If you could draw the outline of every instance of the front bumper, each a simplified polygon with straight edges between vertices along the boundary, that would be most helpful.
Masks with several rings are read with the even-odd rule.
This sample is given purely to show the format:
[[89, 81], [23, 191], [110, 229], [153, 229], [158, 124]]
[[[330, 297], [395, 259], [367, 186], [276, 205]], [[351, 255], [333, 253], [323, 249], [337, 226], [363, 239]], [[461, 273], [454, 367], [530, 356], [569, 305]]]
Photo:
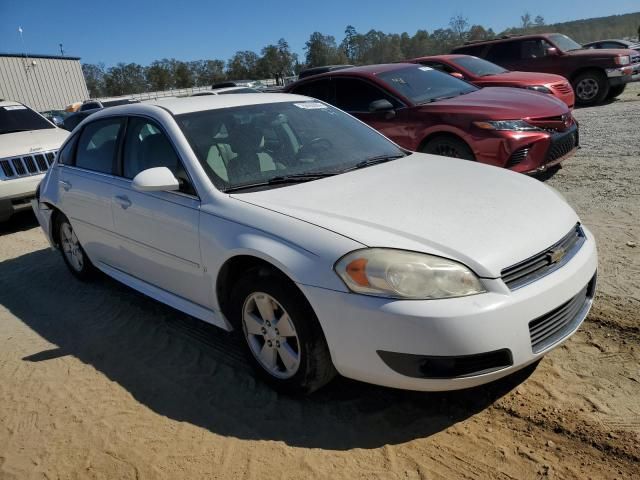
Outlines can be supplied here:
[[[582, 247], [566, 265], [550, 274], [518, 290], [509, 291], [501, 279], [482, 279], [488, 293], [461, 298], [425, 301], [392, 300], [329, 290], [303, 285], [299, 286], [313, 307], [323, 328], [335, 367], [343, 376], [367, 382], [396, 388], [428, 391], [451, 390], [473, 387], [501, 378], [534, 362], [567, 339], [579, 326], [588, 313], [592, 299], [588, 298], [571, 323], [572, 328], [554, 343], [534, 352], [529, 324], [534, 320], [548, 314], [577, 296], [594, 278], [597, 266], [597, 254], [593, 235], [585, 229], [587, 240]], [[497, 368], [481, 370], [448, 378], [440, 376], [425, 378], [409, 374], [383, 358], [389, 352], [402, 356], [446, 358], [495, 355], [506, 350], [509, 356], [508, 363]]]
[[610, 86], [616, 86], [624, 84], [632, 81], [634, 70], [632, 66], [628, 65], [628, 66], [606, 69], [606, 73], [609, 80]]
[[13, 214], [23, 210], [29, 209], [31, 199], [35, 197], [35, 193], [38, 185], [44, 176], [44, 174], [4, 180], [0, 181], [0, 221], [8, 219]]
[[[579, 128], [575, 121], [566, 131], [554, 133], [543, 131], [522, 132], [506, 131], [492, 131], [484, 137], [475, 137], [473, 143], [476, 147], [476, 159], [480, 162], [502, 167], [521, 173], [531, 174], [543, 171], [566, 160], [575, 154], [579, 145]], [[567, 148], [568, 136], [573, 139], [573, 148]]]

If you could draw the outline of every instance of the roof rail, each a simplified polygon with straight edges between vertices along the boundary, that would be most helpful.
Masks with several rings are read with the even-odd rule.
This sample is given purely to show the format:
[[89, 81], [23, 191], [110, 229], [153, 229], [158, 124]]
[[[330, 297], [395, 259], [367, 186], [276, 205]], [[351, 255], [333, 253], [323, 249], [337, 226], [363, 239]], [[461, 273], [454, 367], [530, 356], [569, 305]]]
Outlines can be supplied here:
[[505, 35], [497, 36], [490, 38], [477, 40], [473, 40], [464, 42], [464, 45], [469, 45], [473, 44], [482, 43], [498, 40], [505, 39], [507, 39], [515, 37], [520, 37], [525, 35], [527, 34], [503, 34]]

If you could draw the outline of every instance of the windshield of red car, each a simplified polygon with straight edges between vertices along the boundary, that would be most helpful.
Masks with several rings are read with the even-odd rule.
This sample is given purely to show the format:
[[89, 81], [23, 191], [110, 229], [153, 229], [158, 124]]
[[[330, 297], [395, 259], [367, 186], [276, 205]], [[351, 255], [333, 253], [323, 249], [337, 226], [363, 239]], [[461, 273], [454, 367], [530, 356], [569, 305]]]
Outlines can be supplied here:
[[478, 77], [481, 77], [500, 74], [508, 72], [506, 69], [488, 61], [472, 56], [465, 56], [463, 57], [458, 57], [448, 60], [452, 63]]
[[52, 128], [56, 128], [41, 116], [32, 110], [22, 105], [9, 105], [0, 108], [0, 134], [12, 133], [17, 132]]
[[562, 34], [552, 34], [554, 35], [549, 35], [549, 39], [562, 51], [569, 51], [583, 49], [582, 45], [579, 44], [567, 36]]
[[426, 66], [411, 66], [378, 74], [377, 77], [391, 88], [410, 100], [416, 104], [424, 104], [455, 97], [476, 91], [478, 88], [464, 81]]

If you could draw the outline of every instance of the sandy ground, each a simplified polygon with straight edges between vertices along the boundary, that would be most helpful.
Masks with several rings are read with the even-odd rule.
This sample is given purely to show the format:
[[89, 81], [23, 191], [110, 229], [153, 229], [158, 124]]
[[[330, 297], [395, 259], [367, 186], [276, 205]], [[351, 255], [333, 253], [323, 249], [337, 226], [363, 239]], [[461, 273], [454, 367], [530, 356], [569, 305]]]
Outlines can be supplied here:
[[547, 182], [564, 194], [598, 238], [600, 257], [599, 291], [593, 310], [579, 332], [568, 342], [548, 355], [537, 368], [488, 386], [462, 392], [435, 394], [394, 391], [340, 379], [308, 399], [283, 398], [255, 380], [238, 350], [225, 333], [181, 315], [106, 278], [84, 285], [70, 276], [58, 254], [47, 249], [45, 239], [30, 215], [21, 215], [0, 230], [0, 479], [250, 478], [255, 479], [344, 478], [438, 479], [443, 478], [637, 478], [640, 474], [640, 112], [640, 85], [634, 85], [616, 103], [574, 112], [581, 122], [583, 149]]

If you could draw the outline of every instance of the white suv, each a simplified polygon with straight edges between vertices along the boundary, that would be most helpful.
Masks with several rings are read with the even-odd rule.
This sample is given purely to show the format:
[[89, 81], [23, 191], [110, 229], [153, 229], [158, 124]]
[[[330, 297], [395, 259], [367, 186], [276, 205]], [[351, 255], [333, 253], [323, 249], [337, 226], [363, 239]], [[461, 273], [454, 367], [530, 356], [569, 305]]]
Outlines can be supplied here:
[[16, 102], [0, 100], [0, 222], [8, 220], [16, 211], [30, 208], [30, 200], [34, 197], [37, 186], [54, 160], [56, 151], [68, 136], [68, 132], [57, 127], [42, 116], [24, 105]]

